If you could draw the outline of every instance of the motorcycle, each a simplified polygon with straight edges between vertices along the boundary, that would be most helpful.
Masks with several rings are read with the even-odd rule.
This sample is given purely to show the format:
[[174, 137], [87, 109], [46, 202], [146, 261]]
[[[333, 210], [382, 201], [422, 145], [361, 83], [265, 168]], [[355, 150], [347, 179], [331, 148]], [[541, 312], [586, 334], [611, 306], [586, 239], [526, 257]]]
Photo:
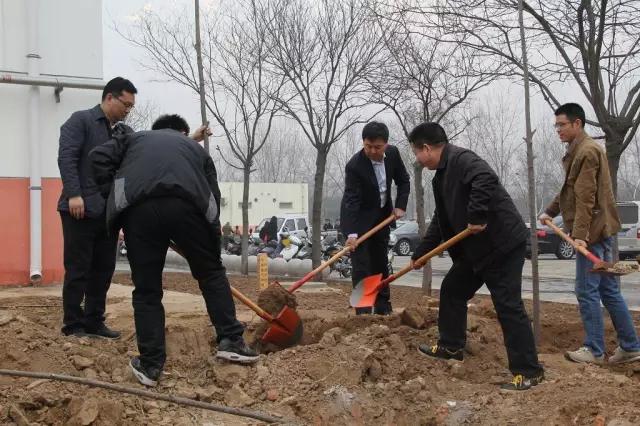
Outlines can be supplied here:
[[248, 256], [255, 256], [260, 253], [265, 246], [265, 243], [257, 236], [253, 236], [255, 237], [250, 236], [249, 239], [248, 252], [247, 250]]
[[282, 248], [279, 252], [278, 257], [282, 257], [284, 260], [289, 261], [295, 257], [299, 250], [302, 242], [299, 238], [286, 232], [279, 235], [281, 236], [280, 243]]
[[301, 240], [301, 244], [297, 254], [296, 254], [295, 258], [303, 260], [312, 258], [312, 245], [309, 239], [305, 237], [301, 237], [300, 240]]
[[276, 257], [278, 246], [278, 242], [274, 240], [269, 240], [265, 245], [258, 253], [262, 253], [267, 254], [268, 257], [272, 259]]
[[[343, 278], [350, 278], [352, 273], [352, 269], [351, 260], [349, 253], [347, 253], [330, 266], [330, 274], [334, 271], [338, 272]], [[336, 239], [331, 239], [328, 244], [323, 244], [323, 248], [322, 255], [323, 261], [327, 261], [329, 259], [338, 252], [344, 248]]]
[[241, 255], [242, 250], [241, 243], [241, 238], [236, 235], [231, 238], [230, 239], [225, 248], [227, 254], [236, 255]]

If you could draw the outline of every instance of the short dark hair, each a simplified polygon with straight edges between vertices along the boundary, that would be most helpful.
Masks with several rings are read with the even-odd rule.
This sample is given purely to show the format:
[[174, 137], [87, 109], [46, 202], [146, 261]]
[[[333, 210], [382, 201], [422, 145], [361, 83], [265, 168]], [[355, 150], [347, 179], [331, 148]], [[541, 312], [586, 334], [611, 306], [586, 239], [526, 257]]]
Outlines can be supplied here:
[[365, 125], [362, 131], [362, 138], [363, 140], [367, 139], [371, 140], [382, 139], [386, 142], [388, 142], [389, 136], [389, 131], [386, 125], [380, 122], [372, 121]]
[[555, 116], [566, 115], [569, 120], [574, 121], [580, 118], [582, 127], [586, 126], [585, 125], [586, 119], [585, 111], [579, 104], [575, 103], [565, 103], [555, 110]]
[[128, 92], [132, 94], [136, 94], [137, 90], [131, 81], [121, 77], [115, 77], [106, 84], [103, 90], [102, 97], [103, 102], [109, 93], [115, 96], [121, 96], [124, 91]]
[[188, 135], [190, 131], [189, 125], [184, 118], [177, 114], [164, 114], [156, 119], [152, 126], [152, 130], [171, 129], [182, 132]]
[[419, 148], [420, 148], [426, 144], [431, 146], [449, 143], [448, 139], [445, 131], [440, 124], [433, 122], [425, 122], [415, 126], [409, 135], [409, 142]]

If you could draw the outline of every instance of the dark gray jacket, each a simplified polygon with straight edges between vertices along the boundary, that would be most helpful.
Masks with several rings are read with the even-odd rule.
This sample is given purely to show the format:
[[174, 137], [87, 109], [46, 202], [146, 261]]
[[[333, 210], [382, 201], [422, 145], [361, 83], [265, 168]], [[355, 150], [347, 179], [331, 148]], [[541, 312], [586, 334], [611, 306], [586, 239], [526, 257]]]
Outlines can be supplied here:
[[94, 180], [88, 154], [95, 147], [109, 140], [111, 136], [111, 129], [110, 124], [99, 104], [90, 109], [74, 112], [68, 120], [61, 126], [60, 133], [58, 157], [58, 163], [63, 185], [63, 189], [58, 202], [58, 211], [69, 212], [68, 199], [77, 196], [83, 196], [86, 216], [95, 218], [101, 216], [104, 212], [106, 201], [101, 194]]
[[115, 231], [120, 225], [118, 217], [127, 208], [149, 198], [162, 197], [175, 197], [182, 198], [196, 205], [208, 222], [215, 224], [219, 216], [220, 194], [215, 166], [211, 157], [198, 143], [177, 131], [166, 129], [153, 131], [144, 131], [126, 134], [117, 134], [108, 142], [93, 149], [89, 155], [93, 168], [96, 182], [101, 185], [103, 194], [108, 197], [106, 213], [108, 230]]
[[434, 215], [423, 240], [412, 256], [414, 260], [427, 253], [443, 241], [449, 239], [466, 228], [468, 224], [488, 224], [485, 231], [468, 237], [448, 250], [453, 260], [463, 259], [471, 263], [475, 269], [482, 269], [501, 255], [509, 252], [517, 246], [526, 242], [527, 229], [511, 198], [490, 166], [474, 152], [448, 143], [444, 148], [440, 162], [432, 183], [436, 207]]

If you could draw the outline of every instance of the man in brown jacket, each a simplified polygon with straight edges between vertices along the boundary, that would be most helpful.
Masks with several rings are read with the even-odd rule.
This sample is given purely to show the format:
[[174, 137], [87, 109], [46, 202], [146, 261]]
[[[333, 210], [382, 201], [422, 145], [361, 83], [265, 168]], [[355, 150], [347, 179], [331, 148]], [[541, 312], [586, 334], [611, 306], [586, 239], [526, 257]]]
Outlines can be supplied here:
[[[621, 229], [614, 198], [606, 153], [584, 130], [585, 112], [579, 104], [570, 103], [561, 106], [555, 112], [556, 119], [555, 126], [561, 141], [568, 144], [566, 153], [562, 160], [565, 171], [565, 180], [560, 192], [539, 218], [541, 223], [562, 213], [564, 226], [579, 245], [586, 247], [595, 255], [605, 261], [612, 261], [612, 237]], [[619, 345], [608, 361], [615, 364], [640, 360], [640, 344], [627, 306], [621, 294], [616, 277], [591, 273], [594, 264], [578, 252], [576, 262], [576, 281], [575, 290], [585, 331], [585, 338], [582, 348], [565, 353], [566, 358], [574, 362], [593, 363], [604, 363], [605, 346], [603, 317], [600, 302], [604, 304], [610, 315], [618, 336]]]

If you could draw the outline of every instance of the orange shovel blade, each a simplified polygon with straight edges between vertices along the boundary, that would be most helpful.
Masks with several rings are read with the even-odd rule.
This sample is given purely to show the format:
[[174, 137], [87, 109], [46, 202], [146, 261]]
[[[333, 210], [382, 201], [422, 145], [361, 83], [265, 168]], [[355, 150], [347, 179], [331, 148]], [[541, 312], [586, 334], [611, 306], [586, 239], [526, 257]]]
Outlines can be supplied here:
[[350, 298], [350, 305], [355, 308], [366, 307], [370, 307], [375, 305], [376, 298], [380, 289], [379, 285], [382, 280], [382, 274], [376, 274], [365, 278], [359, 282], [352, 291]]
[[265, 343], [271, 343], [281, 347], [287, 347], [292, 346], [300, 342], [303, 334], [303, 326], [300, 318], [296, 311], [287, 306], [284, 306], [278, 315], [274, 318], [269, 327], [261, 339]]

